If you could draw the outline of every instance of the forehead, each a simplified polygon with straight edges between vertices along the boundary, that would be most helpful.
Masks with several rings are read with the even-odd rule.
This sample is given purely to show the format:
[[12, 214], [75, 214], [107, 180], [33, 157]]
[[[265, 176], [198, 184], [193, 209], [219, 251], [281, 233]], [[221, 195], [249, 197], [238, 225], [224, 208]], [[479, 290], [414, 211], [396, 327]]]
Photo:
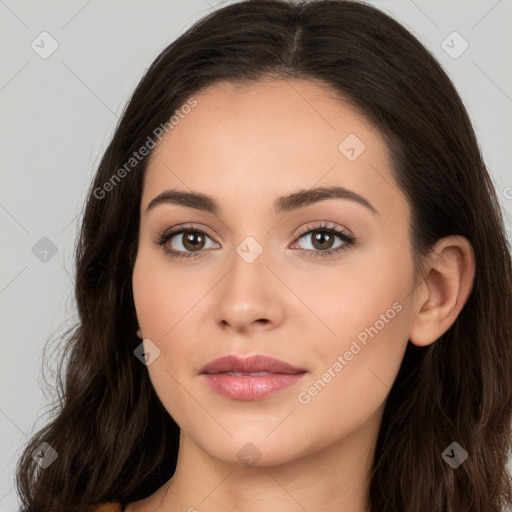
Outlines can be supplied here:
[[274, 80], [238, 86], [224, 81], [211, 86], [192, 96], [198, 102], [159, 143], [152, 154], [146, 172], [141, 210], [145, 208], [154, 196], [169, 188], [191, 189], [213, 195], [221, 200], [259, 203], [270, 196], [276, 197], [297, 189], [304, 189], [322, 185], [339, 185], [374, 197], [377, 201], [396, 201], [396, 194], [400, 195], [391, 173], [388, 149], [377, 129], [339, 97], [326, 87], [303, 80]]

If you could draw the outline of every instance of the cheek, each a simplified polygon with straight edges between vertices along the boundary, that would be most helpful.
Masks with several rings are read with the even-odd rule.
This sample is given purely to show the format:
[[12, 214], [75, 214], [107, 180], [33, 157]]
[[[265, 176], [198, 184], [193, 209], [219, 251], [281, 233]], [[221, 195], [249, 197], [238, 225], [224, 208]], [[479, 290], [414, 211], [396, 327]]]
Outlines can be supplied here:
[[134, 266], [132, 282], [134, 299], [138, 320], [145, 337], [153, 340], [160, 346], [161, 342], [173, 335], [173, 330], [186, 316], [190, 314], [204, 292], [200, 282], [194, 281], [190, 272], [179, 271], [179, 267], [159, 255], [155, 255], [154, 251], [146, 248], [141, 248]]
[[364, 429], [379, 422], [389, 393], [399, 370], [407, 344], [408, 336], [407, 308], [401, 303], [384, 300], [382, 309], [377, 300], [372, 304], [366, 303], [364, 310], [355, 312], [352, 318], [346, 315], [346, 324], [338, 326], [341, 333], [335, 340], [327, 344], [319, 344], [320, 348], [310, 351], [310, 358], [316, 362], [311, 376], [297, 391], [295, 396], [296, 410], [294, 418], [302, 425], [302, 429], [312, 437], [312, 448], [320, 449], [357, 432], [363, 435]]
[[318, 319], [317, 327], [321, 335], [321, 343], [315, 343], [312, 349], [324, 363], [335, 354], [342, 354], [351, 347], [352, 341], [357, 340], [365, 352], [382, 352], [378, 355], [388, 357], [389, 349], [402, 346], [407, 340], [408, 335], [409, 317], [407, 311], [412, 299], [413, 264], [405, 242], [396, 247], [380, 245], [379, 250], [360, 251], [349, 254], [338, 268], [323, 267], [304, 273], [300, 280], [289, 276], [289, 280], [294, 283], [294, 290], [299, 297], [303, 297], [311, 311], [315, 312]]
[[155, 257], [155, 253], [143, 247], [139, 251], [133, 272], [132, 281], [134, 299], [138, 321], [145, 339], [151, 340], [159, 349], [159, 355], [146, 367], [155, 392], [171, 416], [181, 425], [184, 417], [198, 413], [194, 410], [188, 411], [191, 399], [187, 400], [180, 382], [184, 382], [184, 368], [191, 368], [193, 364], [190, 348], [190, 319], [193, 314], [193, 306], [201, 295], [197, 286], [191, 286], [190, 279], [172, 269], [165, 258]]
[[313, 377], [301, 388], [298, 400], [311, 418], [325, 418], [325, 409], [330, 411], [326, 430], [333, 433], [341, 428], [350, 431], [363, 423], [383, 405], [397, 375], [407, 346], [411, 311], [411, 285], [413, 277], [413, 265], [407, 254], [399, 254], [391, 250], [362, 256], [350, 266], [350, 271], [332, 279], [331, 292], [320, 301], [328, 305], [328, 316], [323, 317], [335, 334], [326, 333], [322, 342], [315, 345], [313, 358], [321, 363], [316, 366]]

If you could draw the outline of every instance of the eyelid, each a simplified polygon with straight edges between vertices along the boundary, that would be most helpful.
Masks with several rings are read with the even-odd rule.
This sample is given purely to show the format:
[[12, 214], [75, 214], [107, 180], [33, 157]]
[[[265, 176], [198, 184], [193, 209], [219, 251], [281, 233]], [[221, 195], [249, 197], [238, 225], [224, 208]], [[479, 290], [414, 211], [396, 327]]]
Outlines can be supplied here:
[[215, 239], [217, 238], [211, 234], [210, 229], [200, 224], [191, 223], [187, 223], [182, 225], [178, 225], [165, 230], [157, 238], [170, 236], [172, 235], [179, 234], [185, 231], [196, 231], [203, 232], [210, 238], [217, 243]]
[[296, 239], [312, 231], [320, 230], [325, 229], [332, 229], [338, 231], [342, 231], [351, 237], [355, 237], [350, 230], [346, 228], [333, 223], [328, 221], [324, 221], [318, 220], [320, 221], [312, 221], [300, 229], [299, 233], [296, 235]]

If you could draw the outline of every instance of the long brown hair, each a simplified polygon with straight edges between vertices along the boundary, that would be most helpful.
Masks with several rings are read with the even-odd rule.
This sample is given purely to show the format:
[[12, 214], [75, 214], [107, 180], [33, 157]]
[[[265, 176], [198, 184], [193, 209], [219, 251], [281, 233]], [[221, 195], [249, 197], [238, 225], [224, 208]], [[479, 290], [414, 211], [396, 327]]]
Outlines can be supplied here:
[[[472, 292], [454, 324], [440, 339], [425, 348], [408, 344], [404, 359], [387, 401], [377, 443], [368, 497], [372, 512], [496, 512], [512, 500], [511, 481], [506, 466], [511, 447], [512, 390], [512, 292], [510, 248], [507, 243], [501, 209], [465, 107], [447, 75], [435, 59], [407, 29], [377, 8], [356, 1], [328, 0], [320, 1], [250, 0], [224, 6], [204, 17], [166, 48], [150, 66], [131, 97], [99, 165], [86, 202], [76, 254], [75, 296], [80, 321], [63, 336], [62, 363], [59, 367], [59, 397], [52, 420], [31, 439], [19, 460], [16, 476], [17, 486], [25, 512], [81, 512], [91, 505], [108, 501], [132, 502], [152, 494], [174, 474], [180, 429], [159, 401], [145, 368], [135, 356], [137, 322], [130, 280], [138, 247], [139, 212], [143, 179], [149, 155], [128, 169], [125, 162], [193, 95], [219, 80], [248, 84], [267, 77], [311, 79], [337, 92], [379, 129], [390, 149], [395, 177], [412, 206], [412, 243], [416, 260], [427, 254], [441, 237], [457, 233], [469, 239], [476, 257], [476, 274]], [[468, 459], [455, 470], [444, 461], [441, 453], [454, 441], [468, 451]], [[31, 454], [44, 440], [59, 454], [55, 462], [42, 470]], [[104, 186], [124, 164], [123, 179]]]

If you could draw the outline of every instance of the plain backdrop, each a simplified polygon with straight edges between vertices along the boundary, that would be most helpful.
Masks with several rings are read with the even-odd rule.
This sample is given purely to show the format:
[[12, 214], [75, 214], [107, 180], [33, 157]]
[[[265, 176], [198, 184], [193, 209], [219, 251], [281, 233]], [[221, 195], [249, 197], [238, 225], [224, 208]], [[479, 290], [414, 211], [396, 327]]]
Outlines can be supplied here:
[[[96, 0], [0, 0], [0, 144], [1, 166], [0, 213], [1, 235], [0, 298], [2, 355], [0, 365], [0, 512], [17, 511], [18, 502], [14, 486], [15, 463], [26, 441], [45, 422], [45, 407], [53, 397], [51, 389], [45, 387], [44, 375], [52, 386], [53, 366], [48, 358], [43, 359], [43, 348], [49, 338], [72, 324], [76, 318], [73, 299], [73, 254], [79, 214], [85, 198], [85, 193], [110, 138], [122, 108], [147, 67], [167, 45], [205, 14], [228, 3], [209, 0], [100, 1]], [[436, 57], [455, 83], [473, 122], [485, 160], [491, 173], [505, 212], [509, 237], [511, 233], [512, 191], [511, 153], [512, 129], [512, 2], [508, 0], [375, 0], [371, 3], [386, 11], [407, 26]], [[48, 368], [43, 375], [42, 370], [45, 360]]]

